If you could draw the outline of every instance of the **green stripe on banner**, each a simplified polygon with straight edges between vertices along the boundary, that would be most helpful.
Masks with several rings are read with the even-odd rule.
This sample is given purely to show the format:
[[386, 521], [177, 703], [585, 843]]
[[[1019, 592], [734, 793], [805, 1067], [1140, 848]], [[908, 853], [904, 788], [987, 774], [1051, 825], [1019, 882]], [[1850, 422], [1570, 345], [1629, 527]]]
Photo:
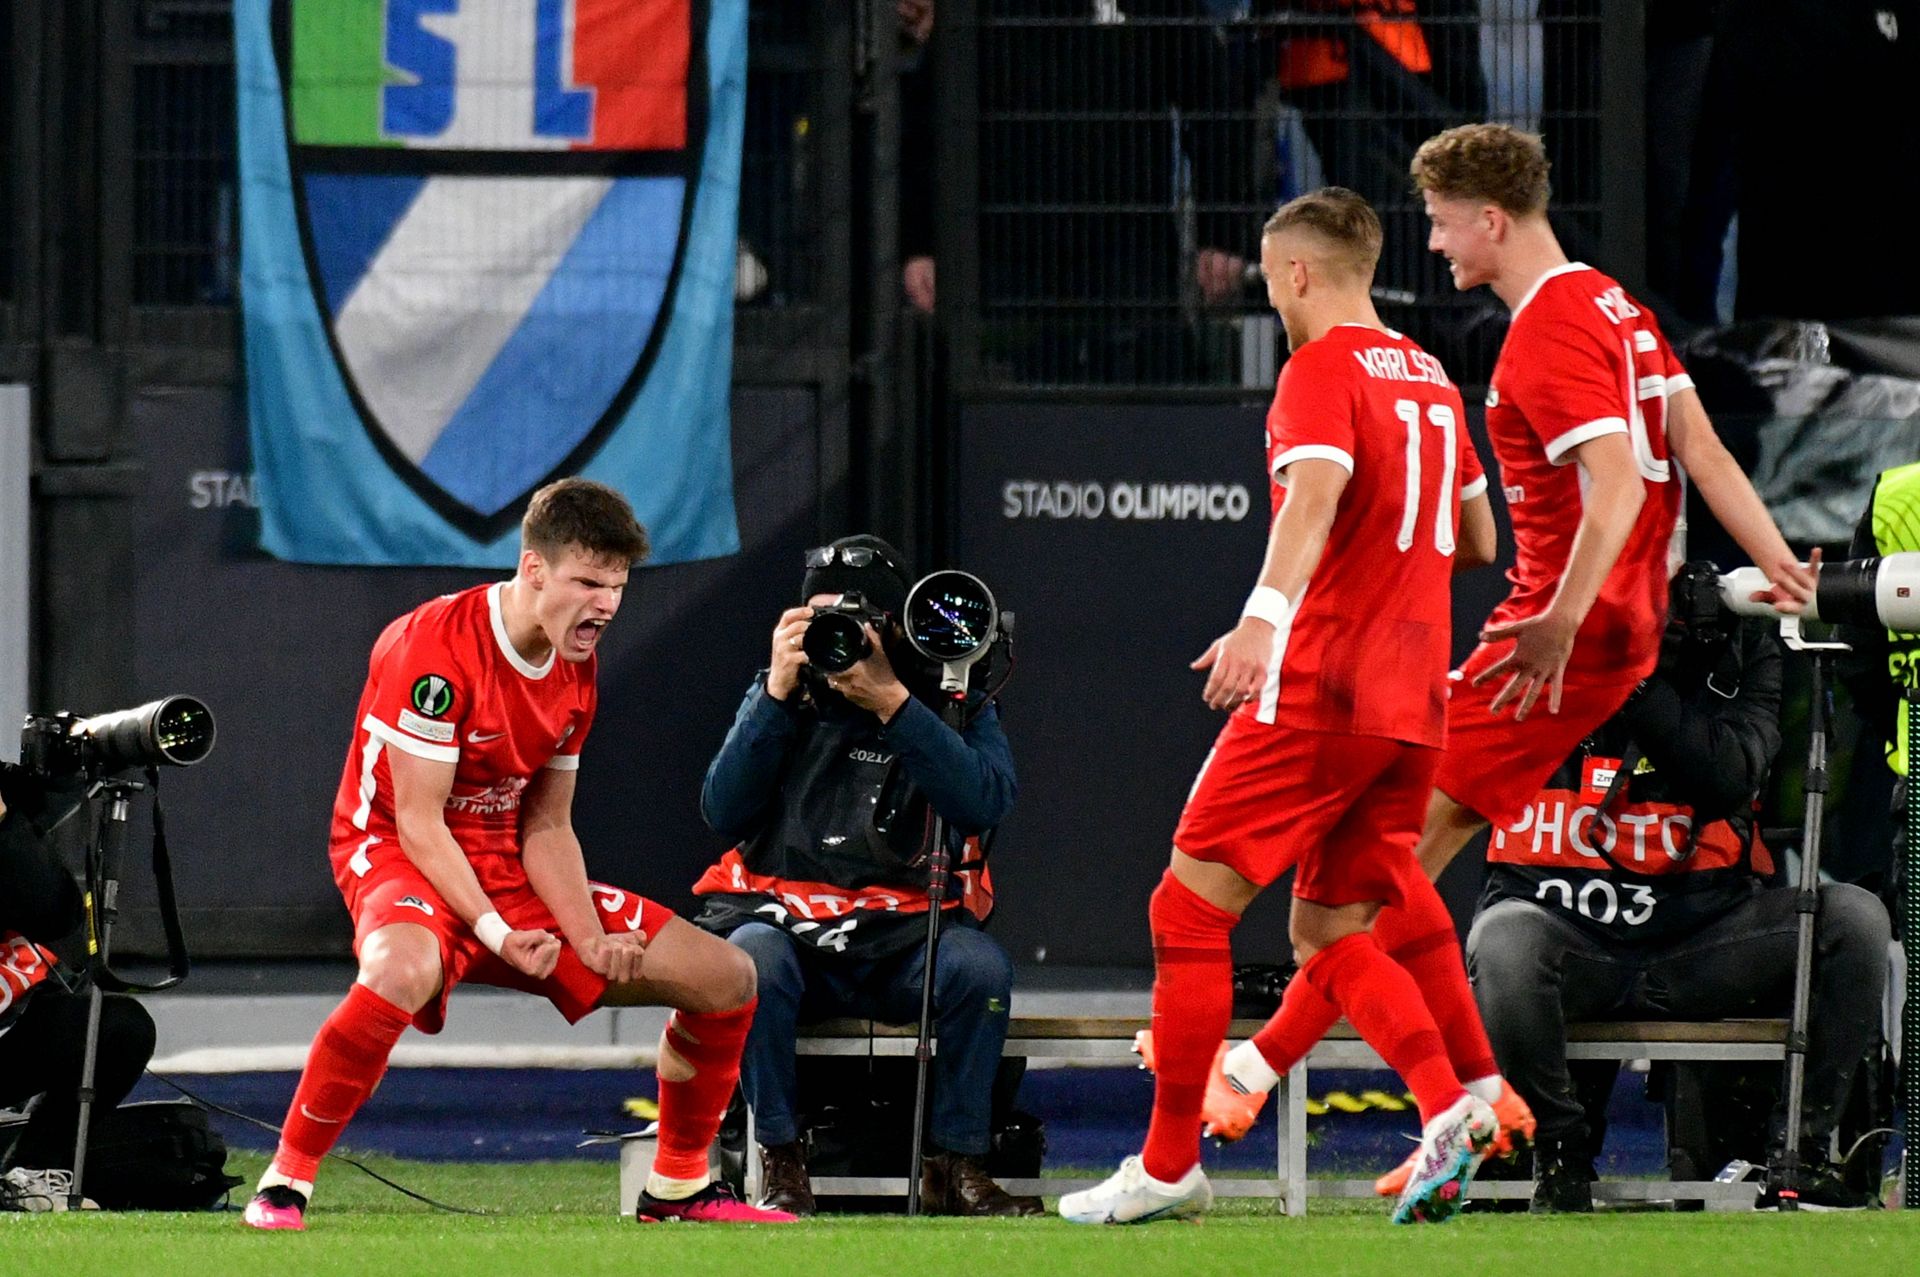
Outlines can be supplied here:
[[389, 72], [384, 59], [385, 0], [296, 0], [292, 7], [292, 100], [294, 135], [298, 143], [347, 146], [400, 145], [381, 136], [381, 88], [400, 79]]

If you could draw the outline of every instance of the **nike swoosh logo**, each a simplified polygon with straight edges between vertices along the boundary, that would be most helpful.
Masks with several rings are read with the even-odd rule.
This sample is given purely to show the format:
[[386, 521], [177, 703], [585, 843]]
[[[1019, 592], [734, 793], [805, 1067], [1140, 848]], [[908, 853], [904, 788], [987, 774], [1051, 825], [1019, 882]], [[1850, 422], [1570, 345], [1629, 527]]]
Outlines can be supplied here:
[[300, 1107], [301, 1114], [310, 1120], [326, 1124], [338, 1125], [343, 1123], [346, 1119], [331, 1119], [315, 1114], [303, 1103]]
[[479, 744], [502, 738], [506, 733], [502, 732], [483, 734], [476, 731], [468, 734], [467, 739], [468, 743]]

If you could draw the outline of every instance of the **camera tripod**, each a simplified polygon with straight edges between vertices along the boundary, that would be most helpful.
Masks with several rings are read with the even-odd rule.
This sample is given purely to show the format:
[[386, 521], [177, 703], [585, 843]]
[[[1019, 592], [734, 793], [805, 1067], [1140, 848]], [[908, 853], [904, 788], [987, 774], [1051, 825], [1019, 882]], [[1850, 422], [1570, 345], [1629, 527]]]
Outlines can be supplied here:
[[[943, 921], [943, 912], [951, 875], [947, 821], [931, 806], [931, 846], [928, 856], [928, 912], [926, 950], [921, 993], [921, 1005], [915, 1054], [917, 1066], [910, 1174], [908, 1183], [907, 1214], [915, 1218], [922, 1212], [921, 1187], [924, 1167], [927, 1112], [930, 1090], [930, 1067], [932, 1055], [933, 1003], [937, 956]], [[964, 706], [965, 688], [942, 704], [942, 721], [958, 730]]]
[[1851, 650], [1848, 644], [1835, 641], [1815, 641], [1803, 636], [1797, 616], [1781, 620], [1780, 633], [1788, 649], [1808, 653], [1812, 665], [1808, 751], [1804, 777], [1804, 810], [1800, 868], [1795, 899], [1797, 923], [1793, 995], [1785, 1055], [1786, 1125], [1782, 1155], [1769, 1169], [1768, 1186], [1775, 1191], [1781, 1211], [1797, 1211], [1799, 1204], [1795, 1181], [1801, 1165], [1801, 1117], [1804, 1106], [1815, 926], [1819, 907], [1819, 880], [1825, 798], [1828, 791], [1827, 742], [1830, 720], [1829, 663], [1833, 654]]
[[[81, 1078], [77, 1089], [78, 1117], [68, 1210], [83, 1209], [83, 1187], [95, 1093], [95, 1078], [104, 992], [153, 992], [178, 984], [187, 974], [188, 962], [174, 894], [162, 812], [158, 800], [157, 774], [149, 769], [147, 782], [115, 777], [95, 779], [80, 807], [90, 811], [96, 799], [104, 803], [103, 816], [89, 833], [85, 858], [86, 971], [88, 975], [88, 1011]], [[153, 792], [153, 861], [169, 958], [169, 977], [154, 984], [132, 984], [113, 972], [110, 966], [112, 931], [117, 918], [120, 866], [124, 852], [131, 798], [141, 791]]]

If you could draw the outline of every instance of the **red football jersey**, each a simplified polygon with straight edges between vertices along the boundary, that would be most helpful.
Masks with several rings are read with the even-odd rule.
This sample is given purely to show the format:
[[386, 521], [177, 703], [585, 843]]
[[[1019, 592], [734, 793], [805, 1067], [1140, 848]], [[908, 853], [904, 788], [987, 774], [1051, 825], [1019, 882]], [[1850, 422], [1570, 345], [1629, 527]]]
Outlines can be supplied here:
[[1510, 594], [1493, 612], [1492, 621], [1504, 621], [1537, 614], [1549, 606], [1564, 572], [1582, 513], [1583, 479], [1570, 450], [1588, 440], [1614, 433], [1627, 434], [1648, 494], [1637, 523], [1575, 640], [1568, 677], [1591, 682], [1630, 682], [1646, 676], [1656, 666], [1671, 574], [1685, 553], [1676, 536], [1684, 483], [1670, 457], [1665, 429], [1667, 397], [1692, 384], [1651, 314], [1634, 302], [1614, 280], [1580, 262], [1549, 271], [1517, 308], [1495, 367], [1487, 400], [1487, 429], [1500, 470], [1517, 549]]
[[389, 624], [375, 644], [333, 815], [331, 853], [335, 877], [345, 888], [350, 874], [365, 874], [369, 855], [384, 842], [398, 846], [389, 751], [396, 749], [427, 759], [456, 764], [455, 780], [445, 808], [446, 824], [468, 857], [520, 856], [519, 811], [523, 792], [541, 768], [575, 769], [596, 708], [595, 658], [575, 665], [550, 653], [543, 664], [531, 665], [510, 645], [501, 611], [501, 583], [435, 598]]
[[1484, 491], [1486, 480], [1469, 438], [1461, 397], [1437, 359], [1399, 333], [1346, 323], [1295, 351], [1282, 369], [1266, 428], [1274, 515], [1285, 504], [1285, 467], [1304, 459], [1335, 460], [1353, 476], [1342, 495], [1324, 554], [1276, 641], [1261, 695], [1238, 711], [1259, 720], [1320, 732], [1380, 736], [1433, 747], [1442, 744], [1451, 628], [1450, 581], [1461, 499]]

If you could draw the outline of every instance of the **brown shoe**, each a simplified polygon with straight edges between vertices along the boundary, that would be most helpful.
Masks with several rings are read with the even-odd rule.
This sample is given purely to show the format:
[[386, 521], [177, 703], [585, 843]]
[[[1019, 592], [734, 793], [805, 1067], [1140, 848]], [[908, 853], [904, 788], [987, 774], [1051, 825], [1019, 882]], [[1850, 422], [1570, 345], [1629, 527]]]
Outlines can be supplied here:
[[811, 1188], [806, 1159], [802, 1144], [797, 1141], [775, 1146], [760, 1146], [762, 1162], [762, 1191], [757, 1204], [763, 1208], [785, 1211], [797, 1216], [810, 1217], [816, 1214], [817, 1207]]
[[934, 1151], [925, 1156], [921, 1188], [923, 1206], [929, 1214], [1002, 1217], [1037, 1216], [1045, 1213], [1039, 1197], [1010, 1195], [989, 1176], [982, 1157]]

